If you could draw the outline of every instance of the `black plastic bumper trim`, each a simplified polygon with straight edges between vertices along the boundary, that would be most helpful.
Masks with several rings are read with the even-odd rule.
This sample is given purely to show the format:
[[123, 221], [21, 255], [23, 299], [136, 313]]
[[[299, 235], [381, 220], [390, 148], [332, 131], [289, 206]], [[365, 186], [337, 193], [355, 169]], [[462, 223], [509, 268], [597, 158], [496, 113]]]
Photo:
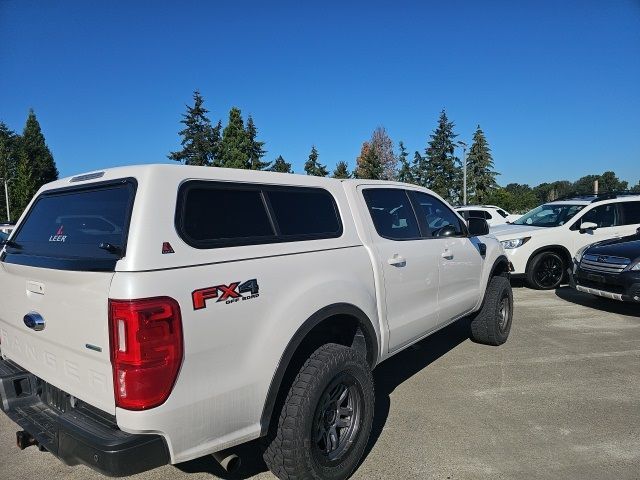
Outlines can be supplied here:
[[83, 464], [107, 476], [118, 477], [140, 473], [169, 463], [170, 457], [163, 436], [152, 434], [129, 434], [120, 430], [109, 415], [99, 415], [87, 408], [78, 407], [62, 412], [42, 401], [39, 394], [41, 380], [10, 361], [0, 359], [0, 406], [7, 416], [36, 439], [39, 445], [69, 465]]

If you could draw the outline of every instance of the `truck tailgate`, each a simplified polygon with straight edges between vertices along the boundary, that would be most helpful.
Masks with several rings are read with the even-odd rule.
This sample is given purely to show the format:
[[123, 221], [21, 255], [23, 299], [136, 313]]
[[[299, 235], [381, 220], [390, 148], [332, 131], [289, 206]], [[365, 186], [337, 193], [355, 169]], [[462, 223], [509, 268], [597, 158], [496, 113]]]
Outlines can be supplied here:
[[[115, 413], [112, 372], [109, 349], [108, 315], [107, 300], [113, 272], [90, 272], [58, 270], [6, 263], [0, 263], [0, 334], [2, 354], [22, 367], [49, 383], [86, 402], [111, 414]], [[24, 317], [29, 314], [39, 314], [45, 322], [43, 330], [38, 331], [28, 327]]]

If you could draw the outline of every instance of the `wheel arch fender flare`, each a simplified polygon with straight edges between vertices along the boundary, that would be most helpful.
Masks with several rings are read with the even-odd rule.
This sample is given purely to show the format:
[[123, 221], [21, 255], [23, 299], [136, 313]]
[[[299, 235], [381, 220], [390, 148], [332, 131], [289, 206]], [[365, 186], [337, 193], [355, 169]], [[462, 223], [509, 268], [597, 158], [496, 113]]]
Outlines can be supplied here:
[[347, 303], [336, 303], [327, 306], [317, 311], [304, 321], [289, 341], [281, 357], [276, 370], [271, 380], [260, 421], [261, 425], [261, 436], [267, 435], [278, 396], [288, 368], [296, 352], [306, 337], [313, 329], [324, 321], [334, 316], [343, 315], [356, 318], [366, 341], [371, 344], [367, 347], [368, 354], [367, 359], [372, 369], [376, 364], [379, 357], [379, 340], [375, 329], [369, 317], [357, 306]]

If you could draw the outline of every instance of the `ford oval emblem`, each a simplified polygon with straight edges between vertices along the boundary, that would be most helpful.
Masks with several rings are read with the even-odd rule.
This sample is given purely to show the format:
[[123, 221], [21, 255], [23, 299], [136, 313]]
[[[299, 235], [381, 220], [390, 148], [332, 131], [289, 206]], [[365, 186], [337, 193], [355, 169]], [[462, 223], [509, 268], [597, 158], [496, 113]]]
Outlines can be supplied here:
[[31, 329], [35, 331], [40, 331], [44, 330], [45, 326], [45, 321], [39, 313], [35, 312], [31, 312], [24, 316], [23, 321], [26, 326]]

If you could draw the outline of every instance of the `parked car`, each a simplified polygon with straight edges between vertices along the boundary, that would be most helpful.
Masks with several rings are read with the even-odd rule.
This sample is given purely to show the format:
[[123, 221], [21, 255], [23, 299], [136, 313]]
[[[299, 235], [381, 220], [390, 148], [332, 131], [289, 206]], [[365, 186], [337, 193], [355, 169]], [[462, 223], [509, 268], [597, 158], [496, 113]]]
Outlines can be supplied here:
[[576, 253], [570, 275], [570, 285], [579, 291], [610, 299], [628, 302], [640, 302], [640, 228], [635, 235], [616, 239], [602, 241], [582, 248]]
[[511, 224], [494, 227], [490, 230], [501, 242], [514, 269], [512, 274], [526, 277], [529, 286], [538, 289], [553, 289], [558, 287], [565, 278], [573, 257], [579, 249], [594, 242], [633, 234], [640, 225], [640, 195], [604, 194], [606, 195], [577, 197], [546, 203], [532, 210]]
[[[17, 436], [18, 447], [37, 445], [70, 464], [83, 463], [107, 475], [127, 475], [212, 454], [225, 466], [233, 457], [228, 448], [265, 436], [265, 462], [280, 479], [346, 479], [357, 465], [367, 445], [374, 412], [373, 368], [396, 353], [462, 317], [471, 315], [471, 337], [478, 342], [498, 346], [507, 340], [512, 320], [513, 304], [506, 254], [482, 218], [465, 221], [443, 200], [429, 189], [393, 182], [336, 179], [206, 167], [158, 165], [117, 168], [52, 182], [38, 192], [0, 258], [1, 333], [0, 389], [2, 410], [23, 429]], [[67, 218], [101, 218], [89, 227]]]
[[2, 241], [3, 242], [8, 239], [9, 236], [10, 235], [2, 231], [0, 231], [0, 245]]
[[501, 224], [509, 223], [518, 219], [520, 215], [511, 214], [497, 206], [489, 205], [469, 205], [461, 207], [457, 207], [456, 210], [463, 218], [467, 219], [471, 217], [484, 218], [490, 226], [503, 225]]

